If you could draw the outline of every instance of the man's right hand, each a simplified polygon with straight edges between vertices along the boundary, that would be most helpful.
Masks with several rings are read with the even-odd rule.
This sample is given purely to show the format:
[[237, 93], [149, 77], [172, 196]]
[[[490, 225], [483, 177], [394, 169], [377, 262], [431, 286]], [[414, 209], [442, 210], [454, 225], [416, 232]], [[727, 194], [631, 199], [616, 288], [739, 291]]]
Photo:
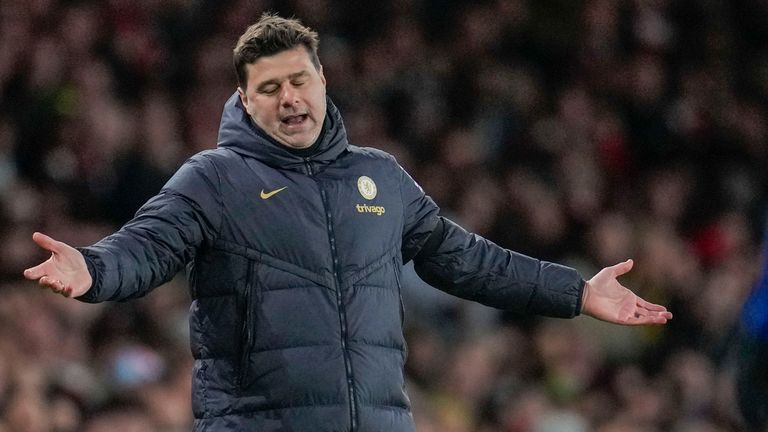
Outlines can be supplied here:
[[29, 268], [24, 271], [24, 277], [31, 280], [37, 280], [40, 285], [66, 297], [77, 297], [83, 295], [91, 288], [92, 278], [89, 272], [82, 254], [76, 249], [39, 232], [35, 232], [32, 237], [33, 241], [42, 248], [52, 253], [50, 258], [37, 266]]

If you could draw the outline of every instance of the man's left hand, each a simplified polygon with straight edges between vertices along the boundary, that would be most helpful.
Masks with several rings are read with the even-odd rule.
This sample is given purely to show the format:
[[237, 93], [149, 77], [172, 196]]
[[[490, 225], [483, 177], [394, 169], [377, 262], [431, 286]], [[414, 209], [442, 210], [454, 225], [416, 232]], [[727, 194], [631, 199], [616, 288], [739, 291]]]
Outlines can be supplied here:
[[617, 278], [631, 270], [634, 262], [630, 260], [603, 269], [585, 284], [582, 302], [582, 313], [604, 321], [624, 325], [665, 324], [673, 315], [663, 306], [647, 302], [619, 283]]

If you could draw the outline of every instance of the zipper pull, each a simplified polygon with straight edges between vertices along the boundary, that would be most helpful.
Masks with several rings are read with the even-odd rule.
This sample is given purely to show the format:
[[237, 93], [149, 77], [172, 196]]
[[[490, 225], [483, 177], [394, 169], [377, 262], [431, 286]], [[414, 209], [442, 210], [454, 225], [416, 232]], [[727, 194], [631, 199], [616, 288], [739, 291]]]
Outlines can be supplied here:
[[311, 176], [314, 175], [314, 171], [313, 171], [311, 159], [309, 157], [305, 157], [304, 160], [305, 165], [307, 172], [307, 174]]

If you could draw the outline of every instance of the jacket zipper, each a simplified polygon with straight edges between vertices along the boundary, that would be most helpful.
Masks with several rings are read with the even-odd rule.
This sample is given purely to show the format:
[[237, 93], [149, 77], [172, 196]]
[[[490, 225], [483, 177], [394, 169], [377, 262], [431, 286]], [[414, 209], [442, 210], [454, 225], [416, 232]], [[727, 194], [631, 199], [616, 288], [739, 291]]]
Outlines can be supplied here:
[[253, 260], [249, 260], [247, 276], [247, 281], [244, 296], [244, 312], [241, 333], [242, 337], [241, 341], [240, 368], [238, 372], [238, 388], [243, 390], [246, 384], [249, 366], [249, 359], [253, 337], [253, 304], [252, 299], [255, 293], [252, 292], [257, 284], [255, 280], [255, 266]]
[[[351, 431], [357, 430], [357, 413], [356, 394], [354, 384], [354, 376], [348, 348], [348, 329], [347, 318], [342, 295], [338, 255], [336, 247], [334, 230], [326, 192], [320, 183], [316, 180], [320, 191], [326, 218], [326, 225], [330, 246], [333, 265], [333, 272], [335, 287], [337, 306], [339, 317], [341, 332], [341, 341], [347, 381], [349, 402]], [[314, 172], [309, 158], [304, 159], [308, 175], [314, 176]]]

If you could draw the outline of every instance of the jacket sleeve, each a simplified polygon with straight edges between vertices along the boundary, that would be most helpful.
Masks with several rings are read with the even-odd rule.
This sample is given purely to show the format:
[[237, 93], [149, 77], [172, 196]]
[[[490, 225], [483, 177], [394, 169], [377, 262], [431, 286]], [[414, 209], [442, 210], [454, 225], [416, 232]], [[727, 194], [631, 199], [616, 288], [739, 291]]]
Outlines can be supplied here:
[[402, 200], [403, 200], [404, 216], [403, 238], [401, 248], [403, 264], [408, 263], [421, 249], [437, 226], [439, 208], [430, 197], [425, 194], [423, 190], [404, 169], [397, 165], [399, 170]]
[[80, 249], [93, 280], [92, 288], [78, 299], [82, 301], [92, 303], [110, 300], [124, 300], [143, 296], [151, 289], [172, 279], [193, 257], [197, 248], [213, 239], [220, 220], [221, 204], [218, 191], [219, 187], [218, 176], [212, 163], [204, 157], [198, 156], [186, 162], [169, 181], [158, 194], [141, 207], [134, 218], [115, 233], [90, 246]]
[[403, 236], [403, 262], [413, 259], [417, 274], [427, 283], [452, 295], [500, 309], [557, 317], [574, 317], [580, 313], [582, 294], [585, 282], [576, 270], [558, 264], [542, 261], [505, 249], [478, 235], [470, 233], [451, 221], [438, 216], [439, 209], [409, 175], [403, 171], [401, 187], [405, 211], [405, 224]]
[[496, 308], [555, 317], [570, 318], [580, 314], [582, 294], [585, 282], [576, 270], [557, 264], [539, 260], [505, 249], [478, 235], [470, 233], [448, 219], [443, 218], [444, 228], [439, 239], [434, 240], [436, 247], [429, 251], [425, 250], [414, 258], [415, 270], [422, 279], [431, 285], [456, 296], [481, 303]]

